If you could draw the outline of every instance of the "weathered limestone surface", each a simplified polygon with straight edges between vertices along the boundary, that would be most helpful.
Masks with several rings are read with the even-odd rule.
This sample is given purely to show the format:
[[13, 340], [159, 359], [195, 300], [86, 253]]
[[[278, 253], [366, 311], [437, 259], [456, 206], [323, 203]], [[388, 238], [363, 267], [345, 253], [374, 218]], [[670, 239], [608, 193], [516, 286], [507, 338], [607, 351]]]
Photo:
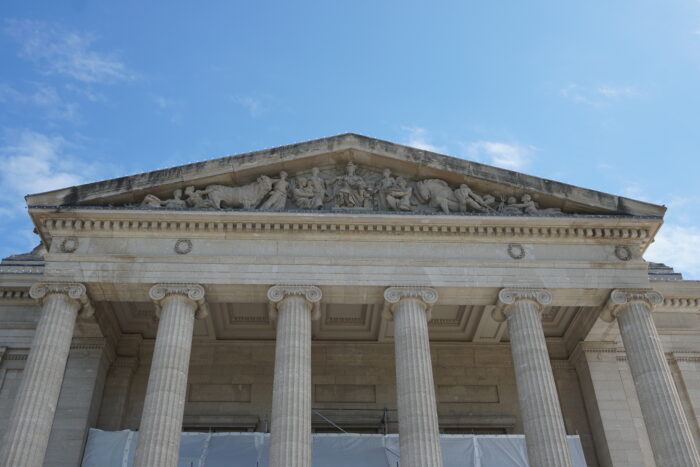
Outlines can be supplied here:
[[700, 457], [682, 407], [651, 312], [652, 305], [662, 303], [663, 299], [657, 292], [647, 291], [630, 291], [616, 290], [611, 293], [612, 316], [617, 317], [621, 335], [634, 381], [655, 459], [658, 465], [673, 467], [678, 466], [700, 466]]
[[9, 428], [3, 444], [1, 460], [3, 466], [41, 466], [44, 461], [68, 357], [76, 319], [79, 310], [84, 307], [89, 313], [92, 309], [87, 301], [85, 285], [79, 284], [53, 284], [48, 283], [34, 285], [29, 293], [32, 297], [43, 301], [43, 307], [23, 376], [21, 385], [14, 405]]
[[160, 306], [160, 319], [141, 422], [139, 437], [134, 465], [138, 467], [167, 467], [177, 465], [179, 457], [179, 448], [187, 386], [188, 371], [192, 341], [192, 336], [196, 311], [203, 308], [204, 289], [198, 285], [161, 284], [151, 288], [149, 295]]
[[384, 294], [394, 321], [397, 393], [401, 463], [404, 467], [442, 466], [443, 462], [439, 435], [438, 420], [428, 333], [428, 324], [431, 306], [437, 301], [438, 296], [436, 290], [429, 288], [390, 287]]
[[118, 358], [113, 362], [111, 367], [108, 372], [104, 391], [104, 403], [101, 409], [97, 427], [104, 430], [121, 430], [127, 405], [127, 400], [133, 375], [138, 365], [138, 360], [134, 357], [130, 358]]
[[653, 456], [627, 364], [618, 353], [614, 344], [603, 342], [584, 342], [578, 346], [571, 357], [571, 361], [575, 365], [581, 384], [581, 389], [591, 427], [595, 445], [595, 450], [599, 463], [603, 467], [656, 467]]
[[506, 307], [503, 311], [507, 316], [509, 333], [520, 402], [529, 461], [531, 465], [543, 467], [563, 467], [572, 465], [562, 415], [542, 327], [541, 317], [542, 305], [551, 303], [551, 294], [540, 289], [502, 289], [498, 297]]
[[66, 368], [43, 467], [72, 467], [81, 465], [85, 441], [90, 428], [94, 428], [98, 418], [109, 360], [111, 353], [104, 342], [82, 342], [74, 338]]
[[315, 306], [320, 300], [322, 296], [321, 290], [312, 286], [274, 286], [268, 290], [268, 297], [271, 303], [271, 315], [277, 315], [277, 335], [275, 359], [269, 463], [270, 467], [311, 467], [311, 402], [312, 398], [311, 377], [311, 323]]

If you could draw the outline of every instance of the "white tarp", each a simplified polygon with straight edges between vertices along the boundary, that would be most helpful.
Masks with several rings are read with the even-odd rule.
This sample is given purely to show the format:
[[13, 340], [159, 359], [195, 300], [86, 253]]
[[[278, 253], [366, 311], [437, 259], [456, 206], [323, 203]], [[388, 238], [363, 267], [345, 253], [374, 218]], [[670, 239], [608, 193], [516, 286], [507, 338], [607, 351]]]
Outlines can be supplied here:
[[[268, 467], [269, 434], [259, 433], [194, 433], [184, 432], [181, 439], [179, 467]], [[396, 467], [400, 466], [398, 435], [364, 434], [313, 434], [313, 467]], [[441, 435], [444, 467], [528, 467], [524, 435]], [[132, 467], [139, 433], [131, 431], [106, 431], [91, 429], [83, 458], [83, 467]], [[574, 467], [586, 467], [579, 436], [568, 436]]]

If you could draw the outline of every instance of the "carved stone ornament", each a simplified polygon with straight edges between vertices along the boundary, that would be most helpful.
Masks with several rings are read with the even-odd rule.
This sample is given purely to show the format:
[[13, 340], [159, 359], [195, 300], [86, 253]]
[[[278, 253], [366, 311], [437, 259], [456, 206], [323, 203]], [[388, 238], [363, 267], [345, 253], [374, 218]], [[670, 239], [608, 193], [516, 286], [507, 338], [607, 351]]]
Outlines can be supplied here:
[[283, 171], [276, 174], [261, 175], [253, 182], [238, 186], [214, 184], [198, 188], [192, 185], [174, 190], [170, 198], [162, 199], [152, 194], [147, 194], [138, 206], [148, 208], [193, 209], [234, 209], [280, 211], [285, 210], [320, 210], [449, 213], [475, 213], [512, 215], [563, 214], [559, 208], [541, 208], [532, 195], [525, 193], [477, 193], [468, 184], [452, 185], [441, 179], [410, 180], [392, 173], [389, 168], [360, 167], [351, 161], [343, 166], [316, 167], [290, 175]]
[[498, 303], [492, 312], [492, 317], [499, 322], [505, 321], [508, 317], [515, 303], [522, 300], [528, 300], [537, 304], [538, 308], [542, 312], [543, 307], [552, 303], [552, 296], [550, 292], [544, 289], [538, 288], [505, 288], [500, 290], [498, 297]]
[[526, 254], [526, 252], [524, 248], [521, 244], [509, 244], [507, 250], [508, 253], [510, 257], [514, 259], [519, 260], [524, 258]]
[[427, 316], [427, 320], [430, 322], [433, 305], [438, 301], [438, 291], [431, 287], [409, 286], [388, 287], [384, 292], [385, 305], [382, 314], [383, 318], [390, 321], [393, 320], [393, 314], [396, 306], [402, 299], [416, 299], [422, 302], [425, 307], [425, 311]]
[[267, 293], [267, 297], [269, 301], [269, 311], [270, 321], [275, 321], [277, 317], [277, 310], [280, 303], [289, 296], [301, 296], [312, 305], [311, 319], [316, 320], [320, 318], [321, 313], [320, 306], [320, 302], [322, 298], [322, 292], [319, 287], [307, 285], [276, 285], [269, 288]]
[[94, 313], [94, 309], [89, 299], [85, 285], [80, 283], [56, 283], [40, 282], [32, 285], [29, 291], [29, 296], [42, 304], [46, 297], [52, 294], [62, 294], [79, 303], [80, 307], [79, 312], [79, 317], [91, 317]]
[[176, 283], [161, 283], [153, 286], [149, 291], [149, 298], [155, 302], [156, 306], [156, 317], [159, 317], [162, 308], [162, 304], [165, 299], [174, 295], [181, 296], [186, 299], [191, 301], [196, 305], [195, 318], [200, 319], [207, 317], [209, 312], [208, 307], [204, 299], [205, 295], [205, 291], [204, 287], [198, 284]]
[[632, 253], [629, 247], [622, 245], [616, 245], [614, 251], [615, 255], [619, 260], [624, 261], [629, 261], [632, 257]]
[[611, 322], [615, 320], [622, 309], [628, 304], [637, 301], [645, 302], [649, 306], [649, 310], [653, 311], [654, 306], [663, 304], [664, 300], [663, 296], [659, 292], [649, 289], [614, 289], [611, 293], [609, 298], [600, 315], [601, 319], [607, 322]]
[[78, 239], [75, 237], [67, 237], [61, 242], [60, 247], [60, 251], [64, 253], [73, 253], [78, 249], [79, 243]]
[[184, 255], [190, 253], [192, 250], [193, 245], [191, 240], [187, 239], [180, 239], [176, 241], [174, 246], [174, 250], [177, 254]]

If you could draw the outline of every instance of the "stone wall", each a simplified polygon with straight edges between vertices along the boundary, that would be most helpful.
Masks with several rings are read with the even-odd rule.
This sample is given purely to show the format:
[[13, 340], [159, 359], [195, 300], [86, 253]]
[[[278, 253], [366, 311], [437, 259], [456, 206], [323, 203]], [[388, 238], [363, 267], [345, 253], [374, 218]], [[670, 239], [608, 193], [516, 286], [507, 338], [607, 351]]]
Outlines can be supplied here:
[[[213, 426], [236, 427], [243, 429], [265, 430], [269, 425], [274, 363], [274, 341], [247, 343], [211, 343], [196, 341], [192, 353], [184, 424], [189, 428]], [[431, 349], [440, 423], [448, 431], [470, 428], [485, 432], [523, 433], [509, 345], [432, 344]], [[346, 425], [361, 429], [365, 425], [377, 426], [387, 408], [390, 432], [397, 432], [396, 417], [394, 351], [392, 343], [315, 342], [312, 350], [314, 402], [313, 407], [329, 418], [342, 418]], [[100, 418], [100, 427], [105, 429], [138, 428], [150, 366], [152, 342], [146, 340], [141, 347], [140, 364], [131, 377], [131, 370], [111, 369]], [[578, 380], [574, 371], [557, 369], [556, 374], [568, 433], [581, 435], [585, 446], [590, 446], [590, 431], [578, 388]], [[125, 408], [121, 425], [107, 416], [123, 403]], [[318, 429], [331, 429], [330, 425], [325, 425], [317, 415], [314, 426]], [[126, 402], [122, 400], [128, 378], [132, 378]], [[356, 409], [342, 412], [332, 409]]]
[[[88, 430], [96, 425], [102, 399], [102, 393], [106, 370], [108, 363], [103, 346], [93, 344], [88, 346], [74, 345], [70, 353], [49, 442], [44, 467], [76, 467], [80, 465]], [[0, 372], [1, 387], [0, 392], [0, 436], [4, 437], [15, 397], [21, 383], [22, 371], [26, 362], [26, 353], [12, 353], [4, 359]]]

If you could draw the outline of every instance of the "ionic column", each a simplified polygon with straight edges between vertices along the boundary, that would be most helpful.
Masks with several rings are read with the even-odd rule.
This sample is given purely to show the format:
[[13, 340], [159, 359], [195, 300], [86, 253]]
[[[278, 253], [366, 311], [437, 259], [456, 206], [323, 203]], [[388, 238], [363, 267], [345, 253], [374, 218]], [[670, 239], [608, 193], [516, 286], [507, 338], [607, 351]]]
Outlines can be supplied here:
[[612, 292], [601, 317], [608, 321], [617, 319], [629, 366], [631, 371], [651, 446], [657, 465], [667, 467], [700, 466], [700, 457], [680, 401], [651, 312], [654, 306], [663, 303], [663, 297], [657, 292], [649, 290], [625, 290], [617, 289]]
[[437, 302], [438, 296], [436, 289], [424, 287], [390, 287], [384, 291], [384, 297], [387, 304], [384, 311], [385, 318], [394, 320], [394, 333], [396, 368], [400, 453], [402, 467], [439, 467], [443, 466], [435, 393], [429, 342], [428, 327], [432, 305]]
[[138, 467], [169, 467], [178, 465], [180, 440], [186, 393], [186, 389], [194, 323], [194, 318], [204, 318], [208, 313], [204, 297], [205, 291], [201, 285], [191, 284], [157, 284], [150, 289], [149, 296], [156, 304], [156, 314], [159, 318], [158, 328], [141, 421], [134, 465]]
[[507, 319], [519, 401], [522, 415], [529, 465], [541, 467], [571, 467], [572, 465], [562, 414], [541, 321], [542, 307], [552, 302], [551, 293], [542, 289], [522, 289], [506, 288], [499, 292], [499, 306], [493, 311], [493, 318], [500, 322]]
[[311, 406], [312, 398], [311, 375], [311, 321], [319, 317], [322, 292], [317, 286], [273, 286], [268, 291], [267, 296], [270, 302], [270, 318], [277, 321], [277, 326], [269, 459], [269, 467], [311, 467]]
[[42, 302], [42, 310], [24, 371], [22, 381], [14, 403], [8, 431], [3, 445], [2, 465], [8, 467], [40, 467], [43, 463], [51, 431], [72, 340], [76, 318], [79, 311], [85, 316], [90, 316], [94, 311], [88, 299], [85, 286], [77, 283], [37, 283], [30, 288], [29, 296]]

